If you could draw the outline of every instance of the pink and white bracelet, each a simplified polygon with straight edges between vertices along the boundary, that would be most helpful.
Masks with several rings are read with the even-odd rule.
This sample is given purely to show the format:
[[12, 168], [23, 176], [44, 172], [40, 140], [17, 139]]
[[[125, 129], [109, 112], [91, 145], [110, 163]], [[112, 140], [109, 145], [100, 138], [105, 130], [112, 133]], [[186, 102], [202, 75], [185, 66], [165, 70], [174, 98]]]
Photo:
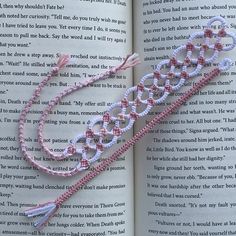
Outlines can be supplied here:
[[[42, 171], [52, 175], [64, 176], [65, 177], [74, 175], [80, 171], [88, 168], [91, 164], [99, 159], [104, 150], [115, 144], [122, 134], [132, 128], [135, 121], [140, 117], [147, 115], [150, 110], [157, 104], [162, 103], [172, 91], [176, 91], [181, 88], [186, 80], [198, 75], [204, 66], [215, 61], [221, 51], [227, 51], [234, 48], [236, 41], [235, 35], [231, 32], [226, 33], [225, 29], [226, 25], [224, 19], [220, 17], [214, 17], [209, 21], [205, 30], [191, 35], [186, 45], [178, 47], [174, 52], [170, 60], [164, 60], [159, 63], [153, 73], [148, 74], [143, 77], [138, 85], [130, 88], [125, 92], [124, 97], [120, 102], [115, 103], [110, 106], [103, 116], [98, 116], [91, 120], [86, 131], [79, 133], [65, 149], [63, 153], [54, 153], [43, 143], [43, 128], [49, 113], [58, 103], [62, 99], [66, 96], [98, 80], [107, 78], [108, 76], [135, 65], [139, 62], [137, 55], [128, 56], [124, 63], [86, 81], [65, 90], [51, 100], [49, 104], [41, 116], [38, 128], [38, 139], [43, 151], [51, 158], [57, 160], [61, 160], [69, 157], [73, 155], [81, 156], [81, 158], [76, 166], [68, 171], [53, 171], [36, 163], [26, 150], [26, 146], [24, 136], [24, 128], [26, 116], [32, 105], [40, 95], [42, 89], [47, 83], [51, 79], [69, 62], [69, 56], [62, 56], [59, 60], [56, 67], [49, 73], [48, 77], [43, 80], [36, 89], [20, 115], [19, 136], [20, 146], [25, 158], [33, 165]], [[211, 25], [217, 21], [221, 22], [221, 29], [215, 34], [211, 29]], [[221, 42], [222, 38], [227, 36], [232, 38], [232, 43], [225, 47]], [[203, 42], [200, 46], [193, 44], [193, 39], [202, 38]], [[184, 51], [186, 54], [184, 61], [178, 59], [179, 54], [183, 55]], [[170, 70], [166, 74], [162, 73], [162, 69], [166, 67]], [[133, 101], [128, 98], [136, 92], [136, 97]], [[101, 128], [99, 131], [95, 131], [96, 124], [100, 124]], [[75, 147], [79, 142], [85, 144], [80, 148]], [[207, 58], [205, 54], [212, 51], [212, 55]], [[197, 58], [192, 57], [194, 52], [199, 53]], [[188, 72], [188, 68], [195, 66], [191, 72]], [[214, 36], [216, 42], [211, 42]], [[148, 81], [151, 86], [145, 86]], [[143, 99], [144, 94], [149, 98]], [[145, 109], [139, 110], [145, 105]], [[105, 142], [109, 136], [109, 142]], [[122, 127], [125, 122], [125, 127]], [[118, 113], [117, 115], [112, 113]]]
[[[82, 156], [76, 166], [68, 171], [55, 171], [43, 166], [36, 162], [28, 152], [24, 137], [24, 126], [27, 114], [34, 102], [40, 95], [42, 89], [52, 77], [58, 73], [69, 61], [69, 56], [62, 56], [59, 60], [56, 67], [52, 71], [38, 86], [27, 104], [20, 115], [19, 138], [21, 149], [25, 159], [38, 169], [48, 174], [66, 177], [74, 175], [83, 170], [88, 169], [91, 164], [99, 159], [104, 150], [114, 145], [122, 134], [132, 128], [135, 121], [140, 117], [147, 115], [154, 105], [162, 103], [168, 96], [171, 92], [176, 91], [182, 87], [187, 79], [197, 76], [205, 65], [215, 62], [220, 52], [232, 50], [236, 44], [236, 37], [234, 33], [225, 31], [226, 25], [224, 19], [220, 17], [214, 17], [208, 22], [207, 27], [204, 31], [192, 34], [186, 44], [176, 49], [169, 60], [164, 60], [158, 64], [154, 72], [144, 76], [138, 85], [128, 89], [125, 93], [122, 100], [110, 106], [103, 116], [98, 116], [91, 120], [85, 132], [79, 133], [65, 149], [63, 153], [54, 153], [43, 143], [43, 128], [48, 115], [53, 108], [57, 105], [62, 98], [100, 79], [105, 79], [110, 75], [140, 63], [136, 55], [128, 56], [122, 64], [104, 73], [94, 77], [85, 82], [73, 87], [66, 89], [52, 100], [44, 111], [40, 119], [38, 130], [38, 137], [39, 143], [46, 154], [51, 158], [57, 160], [61, 160], [74, 155]], [[53, 202], [44, 204], [25, 212], [28, 217], [43, 215], [43, 217], [35, 222], [35, 226], [39, 229], [43, 227], [61, 205], [65, 201], [82, 186], [84, 185], [105, 169], [130, 147], [134, 144], [158, 123], [169, 115], [201, 88], [222, 71], [229, 69], [230, 65], [230, 59], [224, 59], [220, 65], [197, 83], [188, 91], [147, 125], [113, 154], [96, 167]], [[225, 46], [221, 43], [222, 37], [230, 37], [233, 43]], [[220, 30], [216, 33], [211, 29], [214, 22], [220, 22]], [[202, 43], [199, 45], [194, 45], [193, 40], [202, 38]], [[179, 54], [183, 55], [183, 51], [186, 55], [183, 61], [178, 58]], [[83, 141], [83, 145], [80, 149], [76, 147], [77, 143]], [[97, 123], [101, 126], [99, 131], [94, 130]], [[162, 72], [163, 69], [170, 69], [166, 74]], [[212, 56], [206, 57], [208, 52], [212, 52]], [[135, 93], [136, 93], [134, 101], [130, 97]], [[198, 56], [194, 58], [196, 52]]]

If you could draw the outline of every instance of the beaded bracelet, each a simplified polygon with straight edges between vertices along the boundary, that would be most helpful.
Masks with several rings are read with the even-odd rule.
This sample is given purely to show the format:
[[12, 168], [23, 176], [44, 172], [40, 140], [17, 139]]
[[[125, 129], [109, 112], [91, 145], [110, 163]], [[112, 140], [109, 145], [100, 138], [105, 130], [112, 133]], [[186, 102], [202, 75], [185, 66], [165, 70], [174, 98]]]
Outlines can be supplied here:
[[[162, 103], [167, 98], [169, 94], [181, 88], [187, 79], [197, 76], [205, 65], [215, 62], [220, 52], [232, 50], [236, 44], [236, 37], [234, 33], [225, 31], [226, 25], [225, 20], [221, 17], [214, 17], [208, 22], [207, 27], [204, 31], [192, 34], [185, 45], [179, 47], [173, 52], [172, 57], [168, 60], [164, 60], [157, 65], [154, 72], [144, 76], [138, 85], [128, 89], [125, 93], [122, 100], [110, 106], [103, 116], [96, 117], [90, 121], [86, 131], [77, 135], [65, 149], [63, 153], [55, 153], [49, 150], [43, 141], [43, 127], [49, 113], [59, 102], [64, 97], [100, 79], [104, 79], [120, 70], [124, 70], [137, 64], [139, 60], [136, 55], [128, 56], [122, 64], [92, 78], [85, 82], [65, 90], [52, 100], [44, 111], [40, 119], [38, 130], [38, 137], [39, 143], [46, 154], [51, 158], [57, 160], [61, 160], [69, 157], [73, 155], [80, 155], [81, 158], [76, 166], [72, 170], [66, 171], [54, 171], [37, 163], [28, 153], [24, 137], [24, 127], [26, 116], [32, 105], [40, 95], [42, 89], [52, 77], [56, 75], [69, 61], [69, 56], [64, 56], [60, 57], [56, 67], [49, 74], [39, 85], [20, 115], [19, 138], [21, 149], [24, 156], [34, 167], [48, 174], [66, 177], [74, 175], [80, 171], [88, 169], [91, 164], [99, 159], [104, 150], [110, 147], [117, 142], [118, 138], [125, 132], [132, 128], [133, 124], [138, 118], [148, 114], [154, 105]], [[43, 215], [35, 224], [38, 229], [42, 228], [46, 223], [54, 214], [61, 204], [66, 200], [81, 187], [101, 172], [143, 136], [152, 128], [163, 119], [169, 115], [197, 91], [215, 77], [222, 71], [229, 69], [231, 63], [229, 59], [224, 59], [217, 69], [213, 70], [163, 112], [152, 120], [149, 124], [136, 135], [128, 141], [110, 157], [97, 166], [55, 201], [38, 206], [25, 212], [28, 217]], [[232, 38], [232, 44], [223, 45], [221, 41], [223, 37], [228, 37]], [[211, 29], [214, 22], [220, 22], [220, 30], [216, 33]], [[193, 41], [200, 38], [204, 41], [199, 45], [194, 45]], [[177, 57], [184, 52], [186, 53], [185, 59], [182, 61]], [[83, 141], [83, 148], [77, 148], [76, 143]], [[137, 93], [135, 98], [132, 102], [129, 98], [133, 93]], [[94, 128], [96, 124], [100, 124], [101, 128], [96, 132]], [[170, 69], [166, 74], [162, 72], [163, 69]], [[194, 52], [198, 52], [198, 57], [194, 58]], [[113, 137], [107, 142], [106, 136]], [[211, 56], [205, 56], [211, 51], [213, 52]], [[193, 71], [187, 71], [193, 66]], [[145, 93], [147, 98], [143, 98]]]

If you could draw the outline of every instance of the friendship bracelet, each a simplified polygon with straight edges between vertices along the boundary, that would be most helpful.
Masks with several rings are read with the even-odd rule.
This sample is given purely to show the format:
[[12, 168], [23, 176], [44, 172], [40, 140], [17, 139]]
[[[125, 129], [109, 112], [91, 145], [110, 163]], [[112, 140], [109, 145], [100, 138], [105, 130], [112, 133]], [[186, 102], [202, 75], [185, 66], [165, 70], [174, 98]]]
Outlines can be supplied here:
[[[134, 123], [138, 118], [148, 114], [154, 105], [164, 102], [170, 93], [179, 89], [183, 86], [186, 80], [198, 75], [203, 67], [212, 63], [216, 60], [220, 52], [232, 50], [236, 44], [236, 37], [234, 33], [225, 31], [226, 25], [225, 20], [220, 17], [214, 17], [208, 22], [207, 27], [204, 31], [192, 34], [185, 45], [181, 46], [175, 50], [169, 60], [164, 60], [157, 65], [154, 72], [143, 77], [138, 85], [128, 89], [125, 93], [122, 100], [110, 106], [103, 116], [98, 116], [91, 120], [85, 132], [78, 134], [64, 150], [62, 153], [54, 153], [43, 143], [43, 128], [48, 115], [61, 99], [70, 94], [100, 79], [104, 79], [120, 70], [124, 70], [137, 64], [139, 60], [136, 55], [128, 56], [122, 64], [92, 78], [85, 82], [67, 89], [51, 100], [49, 104], [41, 116], [38, 129], [38, 137], [39, 143], [46, 154], [51, 158], [57, 160], [61, 160], [74, 155], [82, 156], [77, 165], [72, 170], [66, 171], [55, 171], [41, 165], [34, 160], [27, 151], [27, 148], [24, 137], [24, 126], [27, 114], [34, 102], [40, 95], [42, 89], [52, 77], [58, 74], [59, 70], [63, 68], [69, 61], [69, 56], [64, 56], [60, 57], [56, 67], [49, 74], [39, 85], [36, 89], [31, 98], [22, 111], [19, 124], [19, 139], [22, 152], [25, 158], [36, 168], [48, 174], [66, 177], [74, 175], [83, 170], [88, 169], [91, 164], [99, 159], [104, 150], [114, 145], [122, 134], [131, 129]], [[229, 69], [230, 65], [230, 60], [225, 58], [220, 65], [201, 80], [197, 84], [152, 121], [134, 137], [128, 141], [110, 157], [105, 160], [63, 194], [54, 202], [47, 203], [25, 212], [28, 217], [43, 215], [35, 224], [38, 229], [42, 228], [53, 215], [63, 202], [81, 187], [101, 172], [143, 136], [161, 120], [165, 118], [196, 92], [222, 71]], [[228, 37], [232, 38], [232, 44], [223, 45], [221, 41], [223, 37]], [[220, 22], [220, 30], [216, 33], [211, 29], [214, 22]], [[193, 41], [200, 38], [204, 42], [199, 45], [194, 45]], [[177, 57], [184, 52], [186, 53], [185, 59], [182, 61]], [[76, 148], [77, 143], [83, 141], [83, 148]], [[136, 97], [133, 101], [128, 97], [136, 93]], [[101, 127], [99, 131], [95, 131], [95, 127], [98, 123]], [[208, 52], [212, 52], [212, 56], [206, 57]], [[198, 53], [198, 58], [193, 58], [196, 52]], [[162, 72], [165, 69], [170, 69], [167, 73]], [[188, 71], [190, 67], [194, 67], [191, 72]], [[107, 137], [110, 137], [107, 142]]]
[[[70, 171], [54, 171], [36, 162], [27, 150], [24, 135], [24, 129], [26, 117], [31, 108], [33, 104], [37, 99], [39, 97], [43, 87], [62, 69], [65, 65], [69, 63], [69, 55], [61, 55], [56, 65], [48, 75], [38, 86], [35, 90], [32, 96], [25, 106], [20, 115], [19, 124], [19, 139], [21, 150], [26, 160], [33, 166], [43, 172], [48, 174], [67, 177], [76, 174], [80, 169], [76, 167]], [[47, 117], [49, 113], [58, 102], [64, 97], [70, 94], [99, 80], [104, 79], [116, 73], [121, 70], [124, 70], [133, 66], [140, 62], [136, 53], [132, 55], [128, 55], [122, 64], [96, 76], [91, 78], [84, 82], [78, 84], [65, 90], [51, 100], [41, 116], [38, 128], [38, 141], [42, 148], [45, 152], [51, 159], [60, 160], [64, 159], [65, 157], [64, 153], [58, 155], [52, 152], [44, 145], [43, 140], [42, 130], [45, 123]], [[67, 157], [75, 153], [75, 149], [70, 144], [66, 149]], [[80, 161], [83, 163], [85, 160]]]

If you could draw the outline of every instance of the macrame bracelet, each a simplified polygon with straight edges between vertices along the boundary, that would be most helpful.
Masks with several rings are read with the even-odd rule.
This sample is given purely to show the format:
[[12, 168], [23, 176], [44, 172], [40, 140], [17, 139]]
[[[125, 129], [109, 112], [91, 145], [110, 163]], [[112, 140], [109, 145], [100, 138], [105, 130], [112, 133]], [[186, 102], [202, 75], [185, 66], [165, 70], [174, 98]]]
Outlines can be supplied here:
[[[26, 116], [30, 109], [33, 103], [40, 95], [41, 90], [52, 77], [62, 68], [68, 63], [69, 56], [62, 56], [59, 60], [56, 67], [52, 71], [40, 84], [23, 110], [20, 117], [19, 134], [20, 143], [23, 155], [32, 165], [42, 171], [52, 175], [63, 176], [65, 177], [74, 175], [80, 171], [86, 169], [94, 162], [99, 159], [103, 151], [116, 143], [118, 139], [122, 134], [130, 129], [138, 118], [148, 114], [152, 107], [163, 102], [167, 98], [169, 94], [181, 88], [186, 80], [198, 75], [204, 66], [214, 62], [221, 51], [228, 51], [234, 48], [236, 43], [236, 37], [234, 33], [225, 31], [226, 25], [224, 19], [220, 17], [214, 17], [209, 21], [205, 30], [191, 35], [186, 45], [181, 46], [174, 51], [170, 60], [164, 60], [158, 64], [154, 72], [143, 77], [138, 85], [131, 88], [126, 91], [124, 97], [121, 101], [110, 106], [103, 116], [99, 116], [92, 119], [85, 132], [78, 134], [66, 148], [63, 153], [55, 153], [49, 150], [43, 142], [43, 137], [42, 133], [45, 122], [49, 113], [62, 98], [100, 79], [104, 79], [110, 75], [135, 65], [139, 62], [136, 55], [128, 56], [121, 65], [110, 70], [74, 87], [67, 89], [51, 100], [48, 106], [44, 111], [40, 119], [38, 130], [38, 135], [39, 143], [47, 155], [53, 159], [61, 160], [73, 155], [81, 155], [81, 159], [73, 169], [68, 171], [54, 171], [39, 164], [32, 158], [28, 152], [24, 138], [24, 127]], [[189, 98], [223, 70], [227, 70], [230, 66], [230, 59], [224, 59], [217, 69], [213, 70], [180, 98], [158, 116], [153, 119], [149, 124], [131, 139], [128, 141], [109, 158], [105, 160], [63, 194], [54, 202], [47, 203], [26, 211], [26, 216], [31, 217], [38, 215], [44, 215], [34, 224], [38, 229], [42, 228], [53, 215], [63, 202], [67, 200], [72, 194], [105, 169], [131, 146], [147, 133], [151, 128], [169, 115]], [[220, 42], [223, 37], [232, 37], [232, 43], [225, 46]], [[216, 33], [210, 28], [214, 22], [220, 22], [220, 30]], [[201, 38], [204, 42], [200, 45], [194, 45], [193, 40]], [[186, 55], [183, 61], [177, 57], [184, 52]], [[95, 131], [95, 124], [101, 125], [100, 131]], [[83, 141], [82, 149], [76, 147], [77, 143]], [[130, 101], [129, 97], [134, 93], [136, 93], [135, 99]], [[163, 69], [170, 69], [166, 74], [162, 72]], [[105, 141], [107, 136], [113, 137], [107, 142]], [[211, 56], [207, 57], [206, 54], [212, 52]], [[194, 58], [194, 54], [198, 53], [197, 58]], [[91, 156], [91, 152], [96, 154]], [[193, 70], [189, 72], [192, 66]]]
[[[208, 22], [207, 27], [203, 32], [193, 33], [188, 40], [186, 44], [177, 48], [173, 53], [171, 59], [161, 61], [156, 67], [155, 71], [143, 77], [138, 85], [130, 88], [126, 91], [122, 100], [110, 106], [103, 116], [98, 116], [92, 119], [89, 124], [86, 131], [78, 134], [67, 146], [62, 153], [54, 153], [43, 143], [43, 127], [51, 110], [66, 96], [101, 79], [104, 79], [120, 71], [136, 65], [139, 61], [136, 54], [127, 57], [122, 64], [107, 71], [84, 82], [69, 88], [62, 92], [49, 102], [40, 119], [38, 129], [38, 140], [43, 150], [51, 159], [60, 160], [67, 158], [74, 155], [81, 157], [76, 166], [67, 171], [54, 171], [35, 162], [28, 152], [24, 137], [24, 128], [26, 117], [32, 105], [40, 95], [42, 89], [47, 83], [51, 79], [69, 62], [69, 56], [64, 56], [60, 57], [58, 63], [44, 80], [39, 85], [36, 89], [20, 115], [19, 138], [21, 149], [24, 156], [33, 166], [48, 174], [67, 177], [74, 175], [80, 171], [88, 169], [91, 164], [99, 159], [104, 150], [115, 144], [122, 134], [131, 129], [135, 121], [139, 118], [148, 114], [152, 107], [163, 102], [171, 92], [179, 90], [187, 79], [197, 76], [205, 65], [215, 62], [220, 52], [230, 50], [234, 48], [236, 41], [235, 35], [231, 32], [225, 32], [226, 25], [224, 19], [220, 17], [214, 17]], [[225, 46], [221, 43], [223, 37], [232, 37], [232, 44]], [[215, 21], [220, 23], [220, 30], [216, 33], [210, 28]], [[200, 38], [204, 42], [200, 45], [194, 45], [193, 41]], [[186, 55], [183, 61], [177, 58], [184, 53]], [[102, 128], [98, 131], [94, 128], [97, 124]], [[136, 92], [136, 97], [132, 101], [130, 97]], [[162, 71], [164, 69], [170, 69], [165, 75]], [[83, 144], [81, 148], [77, 148], [78, 142]], [[208, 52], [213, 54], [209, 57], [205, 56]], [[194, 53], [197, 53], [197, 58], [194, 58]], [[193, 67], [192, 71], [187, 71]]]
[[213, 70], [205, 77], [198, 82], [189, 90], [171, 105], [158, 115], [152, 120], [132, 138], [129, 140], [121, 147], [112, 154], [112, 155], [90, 171], [81, 179], [73, 185], [65, 192], [57, 198], [54, 202], [50, 202], [43, 204], [41, 204], [34, 208], [28, 209], [25, 213], [27, 217], [32, 217], [42, 215], [41, 218], [34, 222], [34, 226], [39, 230], [43, 228], [50, 219], [53, 216], [63, 203], [90, 181], [103, 171], [115, 161], [132, 146], [137, 142], [152, 129], [153, 129], [155, 125], [159, 123], [170, 115], [197, 92], [206, 85], [222, 71], [227, 70], [232, 62], [228, 59], [225, 59], [220, 67]]

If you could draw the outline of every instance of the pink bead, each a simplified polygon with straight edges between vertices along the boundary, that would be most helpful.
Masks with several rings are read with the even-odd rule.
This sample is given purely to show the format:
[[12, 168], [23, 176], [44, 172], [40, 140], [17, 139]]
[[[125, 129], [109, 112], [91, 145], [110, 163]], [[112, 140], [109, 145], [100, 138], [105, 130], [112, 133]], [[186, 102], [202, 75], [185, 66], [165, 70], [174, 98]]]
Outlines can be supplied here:
[[150, 88], [151, 92], [155, 92], [159, 90], [159, 88], [155, 85], [153, 84]]
[[201, 65], [204, 65], [205, 64], [205, 60], [203, 56], [202, 58], [201, 55], [198, 59], [198, 63]]
[[177, 65], [177, 61], [175, 57], [173, 57], [169, 60], [171, 61], [169, 62], [171, 66], [176, 66]]
[[213, 34], [212, 30], [210, 29], [206, 29], [204, 32], [204, 37], [212, 38]]
[[209, 48], [210, 47], [206, 44], [204, 44], [200, 47], [205, 51], [207, 51]]
[[94, 136], [94, 134], [92, 130], [90, 129], [88, 129], [85, 134], [86, 138], [93, 138]]
[[185, 79], [189, 78], [189, 76], [187, 72], [186, 71], [182, 71], [181, 73], [181, 77]]
[[219, 30], [218, 35], [220, 37], [225, 37], [227, 33], [226, 32], [224, 29], [220, 29], [222, 30]]
[[173, 79], [175, 76], [176, 75], [172, 72], [168, 72], [167, 75], [168, 80], [169, 79]]
[[127, 99], [125, 98], [121, 100], [121, 107], [126, 108], [129, 106], [129, 103]]
[[71, 147], [70, 145], [67, 149], [68, 154], [72, 155], [76, 153], [76, 148], [75, 147], [71, 145]]
[[104, 147], [102, 143], [97, 143], [96, 146], [97, 149], [101, 151], [105, 150], [104, 149]]
[[106, 122], [110, 122], [111, 118], [109, 113], [105, 113], [103, 116], [103, 121]]
[[89, 163], [88, 160], [84, 159], [82, 159], [80, 163], [82, 168], [88, 168], [89, 167]]
[[191, 43], [187, 43], [186, 48], [187, 51], [193, 51], [194, 49], [194, 45]]
[[224, 46], [220, 43], [216, 43], [214, 47], [215, 50], [222, 51], [223, 47]]
[[170, 92], [168, 93], [172, 92], [172, 86], [170, 85], [165, 85], [164, 89], [165, 87], [165, 91]]
[[148, 98], [147, 101], [149, 105], [154, 106], [155, 104], [155, 100], [152, 98]]
[[122, 133], [120, 128], [118, 127], [114, 127], [113, 130], [113, 134], [116, 136], [121, 136]]
[[130, 112], [130, 118], [136, 120], [140, 117], [139, 116], [136, 112]]
[[191, 60], [190, 61], [189, 57], [186, 57], [184, 60], [184, 65], [188, 66], [190, 64]]
[[137, 89], [138, 91], [142, 91], [143, 93], [144, 89], [144, 85], [140, 83], [140, 84], [137, 85]]
[[137, 107], [141, 105], [141, 102], [139, 98], [137, 97], [134, 101], [135, 106], [137, 106]]

